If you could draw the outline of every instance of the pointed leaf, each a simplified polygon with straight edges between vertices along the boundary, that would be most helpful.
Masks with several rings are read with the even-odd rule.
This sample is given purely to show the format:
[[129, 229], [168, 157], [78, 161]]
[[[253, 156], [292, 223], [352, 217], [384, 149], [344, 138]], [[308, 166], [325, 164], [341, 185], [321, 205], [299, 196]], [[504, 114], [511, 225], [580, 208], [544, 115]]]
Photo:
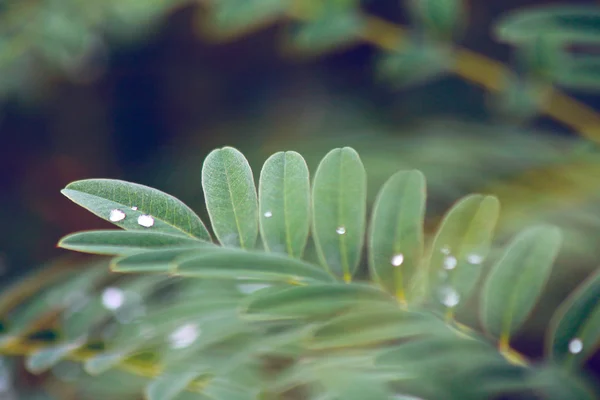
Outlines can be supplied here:
[[551, 358], [567, 365], [584, 363], [586, 359], [593, 355], [600, 344], [600, 269], [584, 282], [562, 303], [553, 316], [548, 333], [547, 344], [547, 351]]
[[193, 248], [206, 246], [206, 243], [198, 240], [181, 236], [157, 232], [121, 231], [122, 230], [101, 230], [97, 231], [89, 231], [72, 234], [62, 238], [58, 245], [63, 248], [81, 252], [88, 253], [111, 255], [123, 255], [137, 253], [141, 251], [177, 247], [184, 247]]
[[35, 374], [38, 374], [44, 372], [56, 364], [67, 356], [73, 351], [80, 347], [82, 343], [68, 343], [66, 344], [61, 344], [42, 349], [27, 357], [26, 362], [26, 366], [29, 371]]
[[401, 171], [392, 176], [384, 185], [378, 195], [374, 205], [369, 236], [369, 265], [372, 275], [388, 292], [397, 295], [399, 299], [404, 300], [407, 289], [421, 261], [423, 250], [423, 227], [425, 207], [425, 177], [418, 171]]
[[360, 261], [364, 238], [366, 219], [366, 172], [356, 150], [346, 147], [333, 150], [327, 154], [321, 162], [315, 174], [312, 199], [313, 213], [313, 235], [318, 255], [323, 266], [338, 275], [343, 276], [346, 281], [350, 281]]
[[85, 371], [91, 375], [98, 375], [115, 367], [128, 358], [131, 354], [128, 349], [123, 349], [118, 351], [102, 353], [92, 357], [86, 360], [84, 366]]
[[518, 235], [509, 245], [500, 260], [495, 264], [486, 280], [483, 290], [482, 319], [485, 329], [491, 334], [501, 339], [501, 345], [507, 345], [511, 334], [515, 332], [523, 323], [533, 308], [546, 283], [561, 243], [561, 234], [559, 229], [551, 226], [538, 226], [527, 230]]
[[[123, 256], [112, 260], [110, 267], [113, 272], [129, 273], [152, 272], [168, 272], [172, 268], [171, 264], [176, 258], [197, 253], [201, 253], [205, 249], [201, 248], [181, 248], [171, 248], [146, 252]], [[209, 249], [213, 246], [205, 246]]]
[[423, 314], [409, 312], [399, 309], [376, 309], [370, 308], [351, 312], [335, 318], [315, 331], [308, 345], [312, 349], [324, 349], [346, 347], [353, 348], [359, 346], [372, 345], [387, 341], [399, 339], [417, 335], [428, 334], [445, 329], [445, 325], [438, 319], [429, 317]]
[[499, 200], [495, 197], [476, 194], [467, 196], [456, 203], [445, 216], [433, 242], [429, 263], [428, 272], [429, 293], [434, 302], [439, 304], [451, 314], [453, 307], [468, 297], [481, 273], [481, 264], [489, 252], [494, 230], [499, 216]]
[[[133, 183], [118, 180], [100, 179], [91, 179], [73, 182], [61, 191], [69, 199], [100, 217], [126, 230], [148, 230], [190, 236], [210, 242], [210, 236], [203, 223], [197, 215], [181, 201], [172, 196], [153, 188]], [[125, 218], [117, 221], [111, 221], [111, 213], [114, 209], [122, 212]], [[153, 225], [149, 228], [138, 223], [138, 218], [142, 217], [142, 222], [148, 221], [146, 215], [153, 217]]]
[[309, 263], [286, 256], [261, 252], [254, 252], [223, 248], [209, 250], [197, 256], [186, 258], [181, 262], [175, 261], [172, 272], [181, 276], [228, 279], [246, 279], [270, 281], [284, 281], [292, 283], [315, 281], [320, 282], [330, 282], [334, 279], [325, 271]]
[[286, 253], [293, 257], [301, 258], [306, 244], [310, 228], [310, 188], [308, 167], [300, 154], [291, 152], [280, 152], [273, 155], [265, 162], [261, 172], [259, 185], [260, 225], [261, 236], [266, 249], [273, 252]]
[[228, 147], [212, 151], [205, 159], [202, 170], [202, 184], [207, 208], [214, 232], [221, 244], [225, 246], [240, 247], [249, 249], [254, 247], [258, 233], [258, 207], [256, 190], [251, 169], [245, 157], [236, 149]]
[[335, 314], [349, 308], [372, 303], [374, 307], [380, 307], [388, 304], [395, 305], [394, 299], [384, 292], [376, 288], [362, 284], [315, 284], [270, 291], [263, 291], [250, 296], [246, 302], [242, 304], [242, 311], [247, 318], [259, 320], [270, 320], [308, 318], [317, 318]]

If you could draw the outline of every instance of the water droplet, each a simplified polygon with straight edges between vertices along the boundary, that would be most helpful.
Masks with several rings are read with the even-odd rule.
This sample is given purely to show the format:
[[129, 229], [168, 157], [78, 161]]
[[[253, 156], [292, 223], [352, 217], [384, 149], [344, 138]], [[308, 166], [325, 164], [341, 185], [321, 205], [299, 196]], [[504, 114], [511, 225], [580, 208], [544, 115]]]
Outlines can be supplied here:
[[446, 254], [444, 255], [449, 255], [450, 253], [450, 248], [447, 246], [445, 246], [440, 249], [441, 253]]
[[449, 270], [453, 270], [457, 265], [457, 260], [455, 257], [451, 256], [447, 256], [444, 260], [444, 269]]
[[138, 224], [145, 227], [152, 227], [154, 224], [154, 219], [152, 216], [144, 214], [145, 215], [140, 215], [137, 220]]
[[180, 349], [185, 348], [189, 346], [198, 338], [199, 334], [199, 327], [195, 324], [186, 324], [173, 331], [169, 336], [169, 340], [170, 344], [173, 349]]
[[341, 226], [337, 228], [336, 231], [337, 234], [342, 235], [346, 233], [346, 231], [345, 227]]
[[393, 256], [391, 260], [391, 264], [396, 267], [401, 265], [403, 263], [404, 259], [404, 258], [403, 254], [397, 254]]
[[126, 218], [126, 214], [122, 211], [118, 209], [114, 209], [110, 211], [109, 220], [112, 222], [116, 222], [124, 220]]
[[271, 218], [273, 214], [272, 213], [271, 211], [267, 211], [264, 213], [264, 217], [267, 218]]
[[583, 343], [581, 339], [575, 338], [569, 342], [569, 352], [573, 354], [577, 354], [581, 352], [583, 349]]
[[138, 208], [137, 206], [132, 206], [131, 209], [135, 211], [139, 209]]
[[483, 261], [484, 257], [480, 255], [476, 254], [469, 254], [467, 257], [467, 261], [471, 264], [481, 264]]
[[238, 284], [237, 287], [239, 291], [240, 292], [246, 294], [251, 294], [259, 290], [261, 290], [269, 287], [272, 286], [268, 284], [254, 283], [245, 283], [243, 284]]
[[441, 303], [447, 307], [454, 307], [459, 304], [460, 300], [460, 295], [456, 290], [451, 287], [447, 286], [442, 288], [439, 292], [440, 298]]
[[121, 289], [113, 287], [108, 287], [103, 291], [102, 296], [102, 303], [104, 307], [110, 310], [115, 310], [119, 308], [123, 305], [125, 298], [123, 291]]

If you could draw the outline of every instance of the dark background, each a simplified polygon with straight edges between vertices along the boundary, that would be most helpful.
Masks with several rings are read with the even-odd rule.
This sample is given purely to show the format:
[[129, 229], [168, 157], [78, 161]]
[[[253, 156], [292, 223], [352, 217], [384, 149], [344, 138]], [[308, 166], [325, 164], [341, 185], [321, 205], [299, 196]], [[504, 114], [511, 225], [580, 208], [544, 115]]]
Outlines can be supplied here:
[[[378, 51], [369, 45], [358, 45], [341, 52], [305, 61], [296, 61], [280, 55], [279, 40], [285, 29], [284, 24], [278, 24], [230, 43], [210, 44], [200, 38], [194, 28], [198, 7], [186, 6], [167, 14], [156, 32], [132, 43], [109, 43], [95, 62], [94, 79], [83, 80], [54, 74], [28, 98], [9, 96], [1, 103], [0, 136], [0, 220], [5, 228], [0, 231], [0, 263], [7, 274], [18, 274], [62, 252], [53, 246], [60, 236], [76, 230], [95, 228], [103, 224], [65, 200], [58, 191], [72, 180], [93, 177], [110, 177], [136, 181], [168, 190], [180, 167], [164, 158], [176, 159], [181, 148], [196, 155], [198, 170], [205, 154], [215, 147], [227, 144], [243, 149], [264, 147], [271, 143], [278, 143], [276, 150], [286, 147], [286, 139], [311, 141], [310, 127], [302, 133], [302, 124], [321, 124], [329, 111], [359, 108], [363, 122], [372, 121], [377, 127], [401, 136], [411, 122], [445, 116], [478, 121], [490, 121], [483, 90], [454, 77], [404, 91], [395, 91], [373, 77], [373, 60]], [[470, 2], [470, 24], [463, 40], [463, 45], [503, 62], [511, 62], [511, 49], [490, 37], [493, 21], [505, 11], [550, 1], [491, 0]], [[372, 0], [366, 3], [368, 10], [389, 20], [403, 22], [407, 20], [399, 1]], [[547, 134], [578, 135], [542, 116], [532, 123]], [[186, 194], [176, 193], [197, 208], [201, 205], [199, 181], [187, 182]], [[591, 106], [598, 106], [598, 96], [578, 95]], [[163, 160], [160, 171], [156, 171], [158, 160]]]

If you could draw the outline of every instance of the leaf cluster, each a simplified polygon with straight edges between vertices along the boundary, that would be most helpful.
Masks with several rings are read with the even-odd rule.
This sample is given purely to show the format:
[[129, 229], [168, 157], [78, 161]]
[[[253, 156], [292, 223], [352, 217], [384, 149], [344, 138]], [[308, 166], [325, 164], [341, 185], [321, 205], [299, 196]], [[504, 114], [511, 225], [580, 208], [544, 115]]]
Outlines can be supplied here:
[[[432, 241], [426, 241], [423, 233], [426, 193], [425, 176], [417, 170], [398, 171], [381, 187], [367, 222], [367, 175], [359, 156], [351, 147], [334, 149], [322, 159], [311, 181], [304, 158], [296, 152], [278, 152], [267, 159], [261, 171], [257, 190], [249, 164], [238, 150], [228, 147], [211, 151], [202, 168], [202, 185], [212, 233], [193, 211], [170, 195], [142, 185], [114, 180], [96, 179], [73, 182], [62, 191], [69, 199], [122, 229], [80, 232], [61, 239], [60, 246], [80, 252], [113, 255], [109, 270], [97, 267], [75, 272], [10, 312], [2, 340], [4, 352], [17, 351], [32, 335], [50, 309], [59, 316], [51, 319], [60, 326], [60, 334], [51, 342], [29, 351], [27, 367], [39, 373], [67, 359], [81, 361], [89, 375], [105, 374], [120, 368], [151, 379], [144, 388], [148, 399], [201, 398], [224, 399], [375, 399], [406, 398], [439, 399], [487, 399], [510, 395], [549, 399], [594, 399], [594, 392], [582, 367], [600, 342], [599, 273], [595, 274], [558, 308], [546, 336], [546, 360], [534, 363], [510, 347], [511, 339], [531, 314], [548, 278], [562, 239], [559, 229], [545, 225], [530, 227], [514, 238], [493, 264], [487, 261], [500, 209], [497, 198], [479, 193], [463, 197], [446, 213]], [[479, 306], [483, 330], [460, 323], [456, 316], [481, 281], [483, 286]], [[315, 258], [307, 250], [314, 247]]]

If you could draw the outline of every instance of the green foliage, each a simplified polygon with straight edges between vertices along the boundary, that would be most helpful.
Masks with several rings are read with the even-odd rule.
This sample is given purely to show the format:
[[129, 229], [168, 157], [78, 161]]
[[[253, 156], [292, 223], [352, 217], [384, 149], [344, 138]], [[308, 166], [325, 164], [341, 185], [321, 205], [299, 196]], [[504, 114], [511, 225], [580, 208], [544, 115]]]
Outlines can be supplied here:
[[489, 333], [505, 341], [523, 324], [536, 302], [548, 278], [553, 263], [558, 252], [561, 240], [560, 231], [554, 227], [539, 226], [528, 230], [520, 234], [508, 247], [502, 257], [493, 268], [487, 280], [483, 291], [484, 295], [482, 311], [484, 326]]
[[[109, 274], [105, 264], [86, 268], [9, 312], [2, 349], [28, 348], [30, 335], [50, 308], [60, 316], [58, 337], [28, 351], [27, 368], [38, 374], [69, 358], [83, 363], [86, 371], [101, 380], [114, 369], [121, 369], [150, 379], [129, 389], [131, 394], [144, 391], [148, 399], [388, 399], [392, 398], [477, 399], [532, 392], [544, 399], [594, 399], [594, 394], [581, 369], [581, 362], [594, 353], [598, 340], [597, 274], [558, 309], [548, 337], [549, 360], [533, 364], [508, 346], [510, 337], [525, 321], [544, 287], [562, 238], [556, 227], [533, 226], [514, 238], [484, 280], [481, 310], [485, 327], [492, 339], [457, 321], [454, 311], [476, 286], [488, 257], [499, 212], [499, 202], [494, 196], [472, 195], [459, 200], [447, 213], [433, 241], [425, 245], [423, 223], [425, 204], [425, 177], [418, 171], [400, 171], [387, 180], [376, 198], [368, 233], [366, 227], [366, 174], [358, 154], [350, 148], [333, 149], [320, 161], [312, 185], [312, 205], [309, 201], [308, 169], [299, 153], [278, 153], [267, 160], [261, 173], [258, 200], [246, 158], [234, 148], [213, 151], [204, 165], [203, 182], [210, 216], [220, 243], [210, 243], [181, 231], [175, 235], [163, 207], [154, 208], [170, 225], [153, 224], [143, 230], [122, 223], [127, 230], [76, 233], [63, 239], [60, 245], [80, 251], [114, 255], [111, 270], [129, 272], [125, 275]], [[106, 220], [116, 201], [97, 181], [90, 181], [98, 195], [71, 198]], [[281, 252], [258, 249], [253, 239], [266, 211], [280, 217], [271, 228], [260, 228], [269, 249], [275, 244], [285, 245]], [[301, 259], [310, 223], [313, 239], [320, 254], [321, 265]], [[364, 236], [368, 236], [368, 263], [360, 262]], [[373, 280], [361, 279], [368, 267]], [[118, 182], [119, 187], [136, 188], [133, 184]], [[251, 239], [231, 241], [231, 235]], [[120, 200], [120, 208], [134, 204]], [[116, 184], [107, 179], [106, 188]], [[87, 180], [76, 185], [85, 188]]]
[[257, 215], [258, 209], [257, 196], [251, 169], [243, 155], [233, 148], [223, 148], [212, 152], [207, 156], [202, 169], [202, 183], [207, 208], [215, 234], [220, 242], [226, 246], [249, 248], [254, 247], [258, 233], [258, 226]]
[[261, 237], [266, 250], [271, 252], [286, 253], [293, 257], [302, 258], [310, 230], [310, 185], [308, 168], [305, 161], [301, 155], [295, 152], [279, 152], [267, 159], [261, 171], [259, 184], [260, 226]]
[[600, 304], [597, 299], [600, 292], [600, 271], [597, 271], [593, 276], [589, 277], [561, 306], [556, 312], [548, 333], [547, 348], [549, 355], [558, 362], [566, 364], [581, 364], [594, 353], [600, 342]]
[[425, 210], [426, 185], [424, 175], [418, 171], [401, 171], [392, 176], [381, 189], [373, 207], [369, 237], [369, 265], [373, 279], [378, 282], [391, 293], [396, 295], [404, 301], [410, 283], [414, 278], [422, 261], [424, 242], [423, 226]]
[[349, 281], [355, 272], [360, 260], [363, 246], [366, 221], [366, 173], [358, 154], [351, 148], [334, 149], [327, 154], [318, 167], [313, 181], [312, 198], [313, 236], [321, 264], [328, 270], [339, 276], [343, 276], [344, 280]]

